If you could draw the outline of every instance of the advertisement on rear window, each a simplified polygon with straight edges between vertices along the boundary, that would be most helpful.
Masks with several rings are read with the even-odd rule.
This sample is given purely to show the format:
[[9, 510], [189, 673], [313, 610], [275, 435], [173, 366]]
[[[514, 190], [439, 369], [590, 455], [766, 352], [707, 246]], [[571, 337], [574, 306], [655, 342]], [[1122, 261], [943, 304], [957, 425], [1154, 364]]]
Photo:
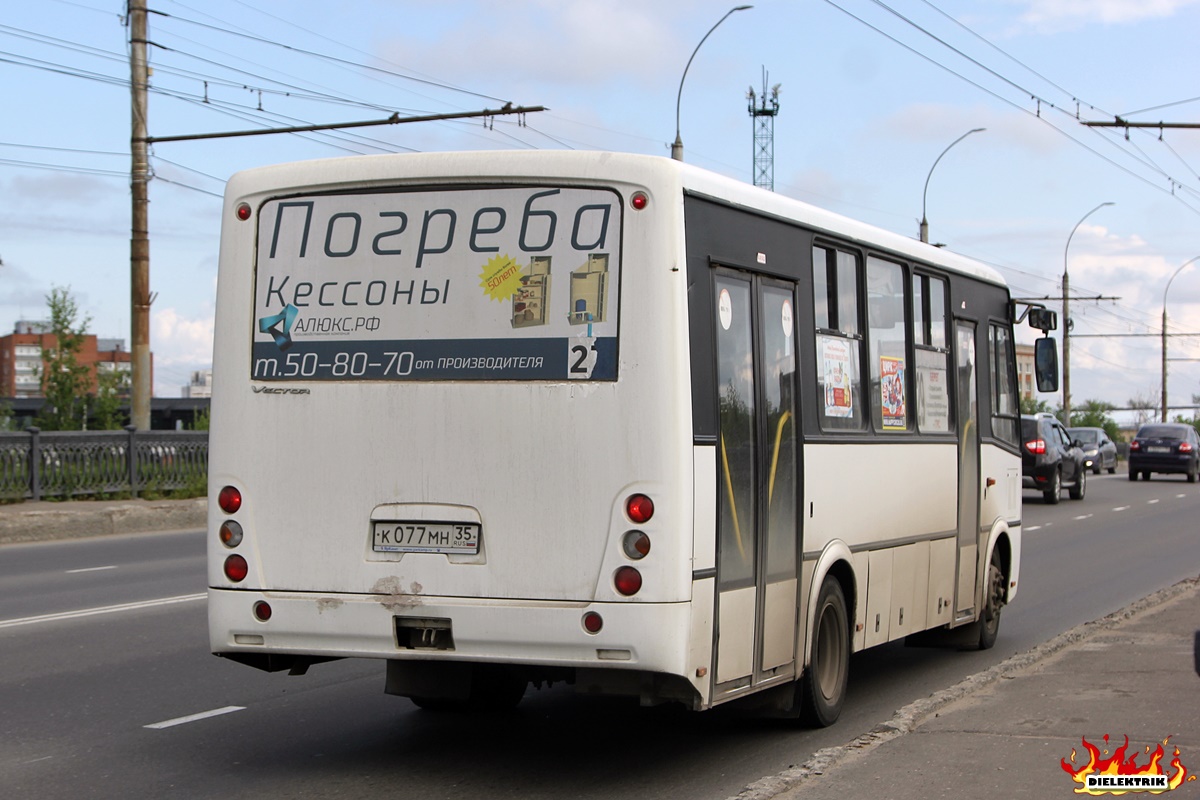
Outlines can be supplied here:
[[529, 187], [319, 195], [271, 200], [264, 204], [259, 217], [251, 378], [265, 381], [616, 380], [621, 207], [617, 193], [603, 189]]

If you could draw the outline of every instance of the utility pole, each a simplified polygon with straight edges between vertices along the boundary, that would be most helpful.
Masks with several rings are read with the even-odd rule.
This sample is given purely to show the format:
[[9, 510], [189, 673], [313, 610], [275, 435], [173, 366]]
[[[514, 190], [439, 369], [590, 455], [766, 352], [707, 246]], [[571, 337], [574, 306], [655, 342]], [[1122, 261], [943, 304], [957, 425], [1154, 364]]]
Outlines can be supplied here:
[[778, 96], [781, 84], [777, 84], [772, 87], [768, 96], [767, 84], [768, 76], [763, 66], [763, 85], [760, 105], [756, 105], [756, 94], [752, 85], [749, 89], [747, 96], [749, 103], [748, 111], [754, 121], [753, 158], [753, 185], [773, 191], [773, 140], [773, 121], [779, 110]]
[[131, 422], [137, 430], [149, 430], [151, 426], [151, 389], [150, 308], [155, 296], [150, 290], [148, 215], [148, 187], [150, 176], [148, 150], [150, 143], [248, 136], [278, 133], [294, 133], [415, 122], [481, 117], [486, 118], [516, 114], [523, 118], [526, 113], [546, 110], [544, 106], [516, 107], [510, 102], [499, 109], [400, 118], [398, 112], [383, 120], [300, 126], [272, 129], [158, 137], [148, 136], [148, 32], [146, 0], [127, 0], [127, 23], [130, 28], [130, 57], [132, 106], [131, 145], [131, 189], [132, 203], [131, 236], [131, 359], [132, 363]]
[[149, 275], [148, 196], [149, 169], [147, 135], [148, 85], [149, 75], [147, 59], [147, 12], [145, 0], [128, 0], [127, 8], [130, 31], [130, 57], [132, 104], [131, 133], [131, 190], [132, 204], [131, 227], [131, 357], [132, 375], [131, 398], [131, 423], [138, 430], [150, 430], [150, 408], [152, 392], [150, 342], [150, 306], [152, 301]]

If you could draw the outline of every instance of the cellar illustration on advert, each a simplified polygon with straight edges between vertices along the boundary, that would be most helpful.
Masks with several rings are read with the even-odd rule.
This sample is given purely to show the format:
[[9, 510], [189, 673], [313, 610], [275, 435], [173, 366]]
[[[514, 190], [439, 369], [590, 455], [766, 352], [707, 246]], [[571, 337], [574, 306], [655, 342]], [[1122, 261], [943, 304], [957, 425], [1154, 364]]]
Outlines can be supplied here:
[[512, 328], [519, 328], [545, 325], [548, 320], [547, 314], [550, 298], [550, 272], [551, 256], [532, 256], [528, 274], [520, 277], [520, 286], [512, 297]]
[[[605, 322], [606, 318], [606, 302], [609, 253], [595, 253], [587, 255], [587, 261], [571, 273], [569, 310], [567, 317], [569, 324], [576, 325]], [[512, 328], [521, 328], [546, 325], [549, 320], [548, 311], [551, 301], [551, 256], [532, 256], [527, 274], [520, 276], [520, 286], [512, 296]]]

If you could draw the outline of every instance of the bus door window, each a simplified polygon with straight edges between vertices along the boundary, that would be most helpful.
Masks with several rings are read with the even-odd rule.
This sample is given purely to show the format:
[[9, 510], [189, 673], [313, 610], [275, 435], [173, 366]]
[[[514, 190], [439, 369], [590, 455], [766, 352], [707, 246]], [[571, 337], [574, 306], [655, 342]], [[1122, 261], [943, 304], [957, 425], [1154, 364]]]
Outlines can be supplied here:
[[798, 464], [796, 378], [798, 361], [793, 286], [720, 272], [715, 276], [719, 429], [718, 439], [719, 511], [717, 682], [722, 684], [756, 682], [790, 669], [795, 660], [798, 581]]
[[763, 504], [765, 585], [762, 600], [762, 629], [759, 671], [771, 670], [792, 662], [795, 657], [795, 611], [797, 603], [797, 553], [799, 546], [797, 503], [800, 477], [798, 467], [796, 382], [797, 356], [792, 287], [759, 284], [759, 331], [762, 356], [760, 370], [764, 443], [765, 497]]
[[976, 339], [975, 323], [960, 319], [956, 325], [957, 339], [956, 375], [957, 382], [959, 454], [958, 562], [958, 573], [955, 611], [961, 614], [974, 608], [976, 569], [976, 554], [978, 549], [980, 506], [980, 462], [978, 413]]
[[756, 556], [755, 546], [756, 512], [755, 494], [756, 480], [755, 391], [751, 318], [751, 293], [749, 283], [721, 276], [716, 281], [717, 309], [718, 402], [719, 416], [718, 471], [721, 480], [720, 553], [719, 571], [722, 588], [750, 585], [753, 581], [753, 567]]

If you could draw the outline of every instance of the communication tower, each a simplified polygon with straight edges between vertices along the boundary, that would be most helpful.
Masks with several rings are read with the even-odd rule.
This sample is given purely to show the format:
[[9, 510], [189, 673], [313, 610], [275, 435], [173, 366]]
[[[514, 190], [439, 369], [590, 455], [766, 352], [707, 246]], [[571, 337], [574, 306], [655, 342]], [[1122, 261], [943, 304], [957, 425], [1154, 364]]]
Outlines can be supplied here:
[[748, 110], [753, 120], [753, 184], [774, 191], [774, 160], [773, 156], [774, 120], [779, 110], [779, 93], [781, 84], [775, 84], [768, 93], [767, 85], [768, 75], [764, 66], [763, 71], [763, 86], [761, 96], [757, 95], [753, 87], [749, 88], [747, 96], [749, 103]]

